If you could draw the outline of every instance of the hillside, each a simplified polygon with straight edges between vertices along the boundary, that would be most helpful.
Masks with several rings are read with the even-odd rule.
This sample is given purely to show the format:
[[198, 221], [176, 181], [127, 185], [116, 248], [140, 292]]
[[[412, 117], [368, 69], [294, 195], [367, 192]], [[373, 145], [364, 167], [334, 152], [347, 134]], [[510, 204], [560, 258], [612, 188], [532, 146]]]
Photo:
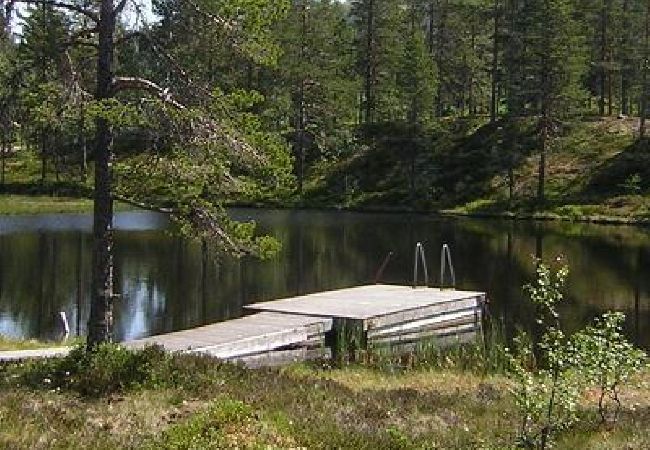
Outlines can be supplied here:
[[[465, 214], [489, 215], [498, 214], [600, 220], [605, 216], [620, 220], [643, 221], [650, 218], [650, 155], [645, 144], [634, 141], [634, 130], [637, 125], [632, 119], [588, 119], [560, 124], [547, 161], [546, 203], [543, 209], [535, 206], [539, 152], [534, 119], [522, 120], [515, 125], [516, 140], [511, 139], [514, 131], [505, 129], [505, 123], [485, 124], [478, 120], [459, 119], [445, 123], [433, 132], [416, 134], [407, 130], [392, 129], [381, 134], [368, 129], [364, 138], [364, 150], [344, 157], [335, 163], [317, 165], [311, 171], [305, 203], [312, 205], [331, 205], [356, 208], [404, 208]], [[510, 195], [510, 166], [512, 166], [512, 199]]]

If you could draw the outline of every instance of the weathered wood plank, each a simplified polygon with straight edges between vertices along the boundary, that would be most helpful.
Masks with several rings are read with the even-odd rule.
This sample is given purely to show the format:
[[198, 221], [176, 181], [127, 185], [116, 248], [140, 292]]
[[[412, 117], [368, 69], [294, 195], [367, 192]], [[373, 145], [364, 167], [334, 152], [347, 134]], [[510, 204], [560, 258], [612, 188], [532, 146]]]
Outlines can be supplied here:
[[159, 345], [170, 351], [185, 351], [207, 353], [220, 358], [228, 358], [271, 350], [277, 348], [313, 340], [324, 340], [325, 332], [330, 330], [332, 325], [332, 319], [316, 317], [290, 315], [280, 313], [262, 313], [254, 315], [184, 331], [155, 336], [127, 343], [129, 347], [135, 348], [150, 345]]
[[450, 336], [464, 334], [468, 332], [475, 332], [481, 329], [471, 322], [470, 324], [463, 324], [445, 328], [439, 329], [428, 330], [412, 333], [403, 334], [394, 336], [382, 337], [376, 338], [368, 341], [368, 345], [392, 343], [407, 342], [424, 341], [424, 340], [436, 338], [436, 343], [438, 338], [446, 336]]
[[[441, 348], [445, 348], [454, 345], [471, 343], [476, 341], [480, 335], [476, 330], [463, 333], [436, 337], [435, 341], [435, 345]], [[372, 351], [376, 351], [381, 352], [386, 351], [398, 353], [416, 351], [422, 347], [423, 343], [422, 341], [417, 341], [407, 342], [403, 341], [400, 342], [373, 343]]]
[[406, 310], [388, 315], [384, 315], [367, 320], [365, 326], [367, 330], [375, 329], [379, 329], [436, 316], [440, 316], [449, 313], [454, 313], [461, 310], [475, 310], [480, 309], [481, 298], [472, 297], [461, 299], [456, 301], [444, 302], [430, 305], [419, 308]]
[[286, 350], [282, 350], [236, 358], [235, 357], [234, 361], [242, 363], [249, 368], [272, 367], [280, 366], [302, 361], [331, 358], [331, 349], [323, 347], [321, 348], [305, 348]]
[[192, 349], [191, 352], [208, 354], [215, 357], [226, 359], [269, 351], [294, 344], [298, 344], [305, 341], [309, 338], [308, 333], [302, 329], [290, 329], [272, 333], [262, 334], [215, 345], [206, 346]]
[[480, 323], [481, 317], [481, 309], [471, 308], [453, 312], [437, 314], [429, 317], [424, 317], [410, 321], [404, 322], [386, 327], [378, 328], [373, 328], [368, 330], [368, 338], [378, 337], [415, 332], [425, 329], [443, 328], [458, 323]]

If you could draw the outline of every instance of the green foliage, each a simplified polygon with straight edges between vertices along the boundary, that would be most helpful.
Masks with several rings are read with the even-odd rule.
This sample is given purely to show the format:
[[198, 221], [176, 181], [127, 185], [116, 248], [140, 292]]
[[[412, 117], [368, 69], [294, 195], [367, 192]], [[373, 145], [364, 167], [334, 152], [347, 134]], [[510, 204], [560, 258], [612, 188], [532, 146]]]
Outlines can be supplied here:
[[538, 308], [539, 312], [537, 322], [541, 325], [553, 327], [550, 331], [555, 332], [559, 332], [559, 314], [557, 308], [558, 304], [563, 300], [563, 288], [569, 273], [568, 266], [562, 266], [557, 271], [537, 260], [536, 277], [535, 283], [524, 285], [524, 290], [534, 305]]
[[123, 347], [111, 344], [102, 344], [92, 352], [88, 352], [83, 344], [74, 349], [64, 358], [24, 363], [26, 367], [18, 370], [18, 384], [36, 388], [40, 388], [52, 390], [69, 390], [77, 392], [81, 395], [91, 397], [107, 395], [116, 392], [137, 388], [143, 385], [155, 382], [154, 368], [160, 361], [165, 359], [163, 351], [159, 348], [151, 347], [139, 352], [130, 351]]
[[569, 272], [567, 265], [555, 270], [537, 260], [536, 281], [525, 286], [524, 290], [538, 310], [538, 324], [543, 327], [544, 332], [538, 345], [543, 366], [539, 368], [535, 362], [533, 344], [524, 336], [519, 336], [515, 342], [515, 351], [511, 357], [511, 372], [516, 383], [512, 390], [515, 402], [521, 413], [521, 420], [519, 430], [519, 439], [524, 446], [532, 448], [545, 448], [550, 445], [555, 434], [566, 429], [576, 421], [576, 407], [579, 394], [579, 379], [574, 371], [575, 363], [573, 348], [560, 328], [557, 306], [563, 299], [562, 290]]
[[31, 361], [3, 366], [0, 372], [0, 386], [11, 387], [25, 387], [30, 389], [54, 391], [69, 391], [85, 397], [102, 397], [116, 393], [142, 389], [175, 388], [198, 392], [207, 384], [213, 383], [226, 377], [241, 377], [243, 369], [233, 365], [219, 362], [212, 358], [195, 355], [170, 354], [159, 347], [152, 346], [139, 350], [131, 350], [116, 344], [103, 344], [89, 352], [85, 345], [76, 346], [66, 357]]
[[[568, 274], [567, 265], [555, 270], [538, 261], [536, 281], [524, 287], [531, 301], [538, 307], [538, 323], [544, 330], [539, 342], [534, 345], [526, 335], [522, 334], [516, 338], [514, 351], [510, 351], [510, 374], [515, 383], [512, 392], [515, 403], [521, 414], [519, 437], [521, 444], [530, 448], [546, 448], [551, 446], [558, 433], [569, 428], [578, 421], [578, 401], [585, 388], [595, 385], [599, 390], [598, 408], [602, 421], [616, 421], [621, 405], [619, 394], [620, 387], [642, 368], [646, 359], [645, 353], [637, 349], [624, 337], [622, 330], [624, 315], [620, 313], [607, 313], [594, 324], [568, 337], [560, 328], [560, 319], [557, 306], [563, 299], [562, 289]], [[607, 405], [613, 402], [613, 410]]]
[[[397, 74], [398, 78], [398, 84], [402, 92], [404, 106], [406, 110], [404, 115], [411, 124], [426, 122], [431, 118], [432, 111], [430, 106], [433, 102], [437, 84], [435, 69], [432, 59], [426, 47], [424, 32], [418, 28], [413, 23], [407, 37], [401, 57], [399, 70]], [[416, 15], [418, 11], [413, 5], [410, 14]]]
[[609, 421], [616, 422], [618, 418], [621, 406], [620, 389], [629, 380], [631, 376], [639, 372], [647, 363], [647, 358], [644, 352], [636, 348], [625, 338], [622, 328], [625, 318], [624, 314], [610, 312], [597, 319], [594, 324], [575, 334], [574, 339], [580, 371], [590, 385], [595, 385], [599, 390], [599, 413], [603, 422]]
[[631, 175], [627, 178], [625, 180], [620, 186], [626, 193], [631, 194], [637, 194], [641, 192], [642, 188], [642, 178], [639, 172]]
[[229, 442], [224, 432], [226, 426], [239, 428], [246, 425], [253, 417], [253, 410], [247, 405], [242, 402], [225, 398], [219, 398], [208, 406], [207, 410], [197, 414], [184, 423], [174, 425], [164, 430], [160, 437], [147, 448], [176, 450], [187, 449], [217, 449], [229, 447]]
[[571, 369], [569, 363], [563, 363], [555, 366], [551, 369], [536, 370], [532, 344], [525, 335], [520, 335], [514, 341], [515, 347], [510, 368], [510, 375], [515, 384], [511, 390], [515, 404], [520, 414], [520, 421], [518, 433], [518, 441], [524, 446], [530, 448], [541, 448], [551, 445], [554, 436], [559, 432], [565, 430], [575, 423], [577, 419], [577, 402], [580, 392], [579, 378]]

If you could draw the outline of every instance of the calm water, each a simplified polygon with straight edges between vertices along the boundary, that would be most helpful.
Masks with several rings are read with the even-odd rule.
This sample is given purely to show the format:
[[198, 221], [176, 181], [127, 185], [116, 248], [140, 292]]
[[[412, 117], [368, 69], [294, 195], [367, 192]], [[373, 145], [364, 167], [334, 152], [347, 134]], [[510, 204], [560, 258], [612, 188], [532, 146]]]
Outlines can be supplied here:
[[[186, 328], [239, 316], [243, 305], [253, 302], [370, 282], [388, 251], [395, 252], [384, 273], [382, 282], [411, 283], [414, 244], [421, 240], [426, 246], [430, 273], [438, 278], [440, 245], [447, 242], [451, 247], [459, 288], [488, 291], [492, 314], [502, 317], [509, 332], [533, 324], [531, 306], [522, 296], [521, 285], [532, 278], [532, 256], [541, 254], [546, 260], [562, 254], [571, 266], [568, 294], [563, 310], [567, 328], [578, 327], [605, 310], [619, 310], [627, 313], [627, 333], [638, 343], [650, 349], [650, 229], [580, 224], [441, 219], [418, 215], [236, 209], [232, 212], [235, 217], [256, 219], [263, 231], [277, 237], [284, 244], [280, 256], [270, 261], [220, 259], [202, 252], [200, 245], [169, 235], [166, 217], [150, 213], [122, 213], [117, 215], [115, 257], [117, 287], [122, 296], [116, 305], [116, 338], [123, 340]], [[60, 332], [59, 311], [66, 311], [73, 333], [84, 333], [88, 310], [91, 217], [84, 215], [46, 215], [29, 217], [0, 217], [0, 333], [17, 337], [50, 338]]]

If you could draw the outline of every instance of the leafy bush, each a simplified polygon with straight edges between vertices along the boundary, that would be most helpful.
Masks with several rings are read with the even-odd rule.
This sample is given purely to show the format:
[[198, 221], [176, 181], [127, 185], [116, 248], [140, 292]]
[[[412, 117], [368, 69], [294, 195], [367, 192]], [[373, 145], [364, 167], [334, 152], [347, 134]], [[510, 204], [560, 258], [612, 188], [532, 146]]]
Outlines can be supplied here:
[[574, 360], [572, 348], [569, 341], [560, 328], [557, 306], [564, 298], [562, 290], [569, 272], [568, 266], [562, 266], [556, 271], [538, 261], [537, 266], [537, 277], [534, 283], [526, 285], [524, 289], [537, 309], [537, 321], [545, 330], [538, 345], [540, 355], [545, 367], [539, 369], [535, 356], [533, 343], [523, 334], [515, 342], [516, 350], [511, 356], [511, 374], [516, 383], [512, 390], [515, 402], [522, 415], [519, 430], [520, 444], [530, 448], [545, 448], [550, 444], [555, 433], [569, 427], [577, 420], [576, 407], [579, 394], [579, 381], [574, 370]]
[[[544, 332], [536, 347], [524, 333], [515, 340], [515, 350], [510, 352], [510, 375], [515, 382], [512, 391], [516, 405], [522, 415], [519, 430], [520, 445], [530, 448], [546, 448], [551, 445], [555, 435], [573, 425], [578, 419], [577, 409], [579, 397], [586, 387], [596, 385], [600, 391], [598, 407], [602, 421], [610, 420], [616, 421], [621, 405], [619, 394], [620, 387], [633, 374], [641, 369], [645, 360], [645, 354], [627, 341], [622, 332], [623, 313], [607, 313], [593, 325], [568, 337], [560, 328], [560, 319], [557, 306], [563, 299], [562, 289], [568, 274], [568, 268], [564, 265], [556, 271], [538, 261], [536, 281], [523, 288], [537, 308], [538, 324], [543, 327]], [[608, 404], [613, 403], [613, 411], [609, 410]]]
[[84, 396], [100, 396], [123, 390], [130, 389], [155, 382], [155, 368], [164, 363], [167, 357], [162, 349], [158, 347], [148, 347], [141, 351], [132, 351], [118, 345], [110, 344], [99, 345], [93, 352], [88, 352], [84, 346], [77, 346], [66, 357], [47, 360], [29, 362], [14, 368], [15, 374], [14, 378], [18, 378], [19, 384], [35, 388], [61, 389], [75, 391]]
[[243, 369], [238, 366], [221, 362], [207, 356], [170, 354], [159, 347], [154, 346], [135, 351], [115, 344], [99, 345], [93, 352], [88, 352], [84, 346], [79, 346], [72, 350], [66, 357], [32, 361], [5, 366], [0, 373], [0, 383], [37, 389], [62, 390], [73, 391], [88, 397], [97, 397], [127, 390], [142, 388], [173, 387], [188, 390], [198, 391], [226, 377], [241, 377]]
[[599, 390], [598, 408], [602, 422], [616, 422], [621, 408], [621, 400], [619, 396], [620, 387], [634, 374], [640, 371], [644, 365], [646, 357], [644, 352], [636, 348], [626, 340], [622, 332], [622, 327], [625, 317], [622, 313], [610, 313], [596, 319], [595, 324], [577, 333], [574, 338], [576, 353], [580, 359], [579, 363], [580, 369], [590, 385], [595, 385]]
[[622, 184], [618, 185], [625, 193], [632, 194], [639, 194], [642, 190], [642, 177], [638, 172], [627, 177]]

